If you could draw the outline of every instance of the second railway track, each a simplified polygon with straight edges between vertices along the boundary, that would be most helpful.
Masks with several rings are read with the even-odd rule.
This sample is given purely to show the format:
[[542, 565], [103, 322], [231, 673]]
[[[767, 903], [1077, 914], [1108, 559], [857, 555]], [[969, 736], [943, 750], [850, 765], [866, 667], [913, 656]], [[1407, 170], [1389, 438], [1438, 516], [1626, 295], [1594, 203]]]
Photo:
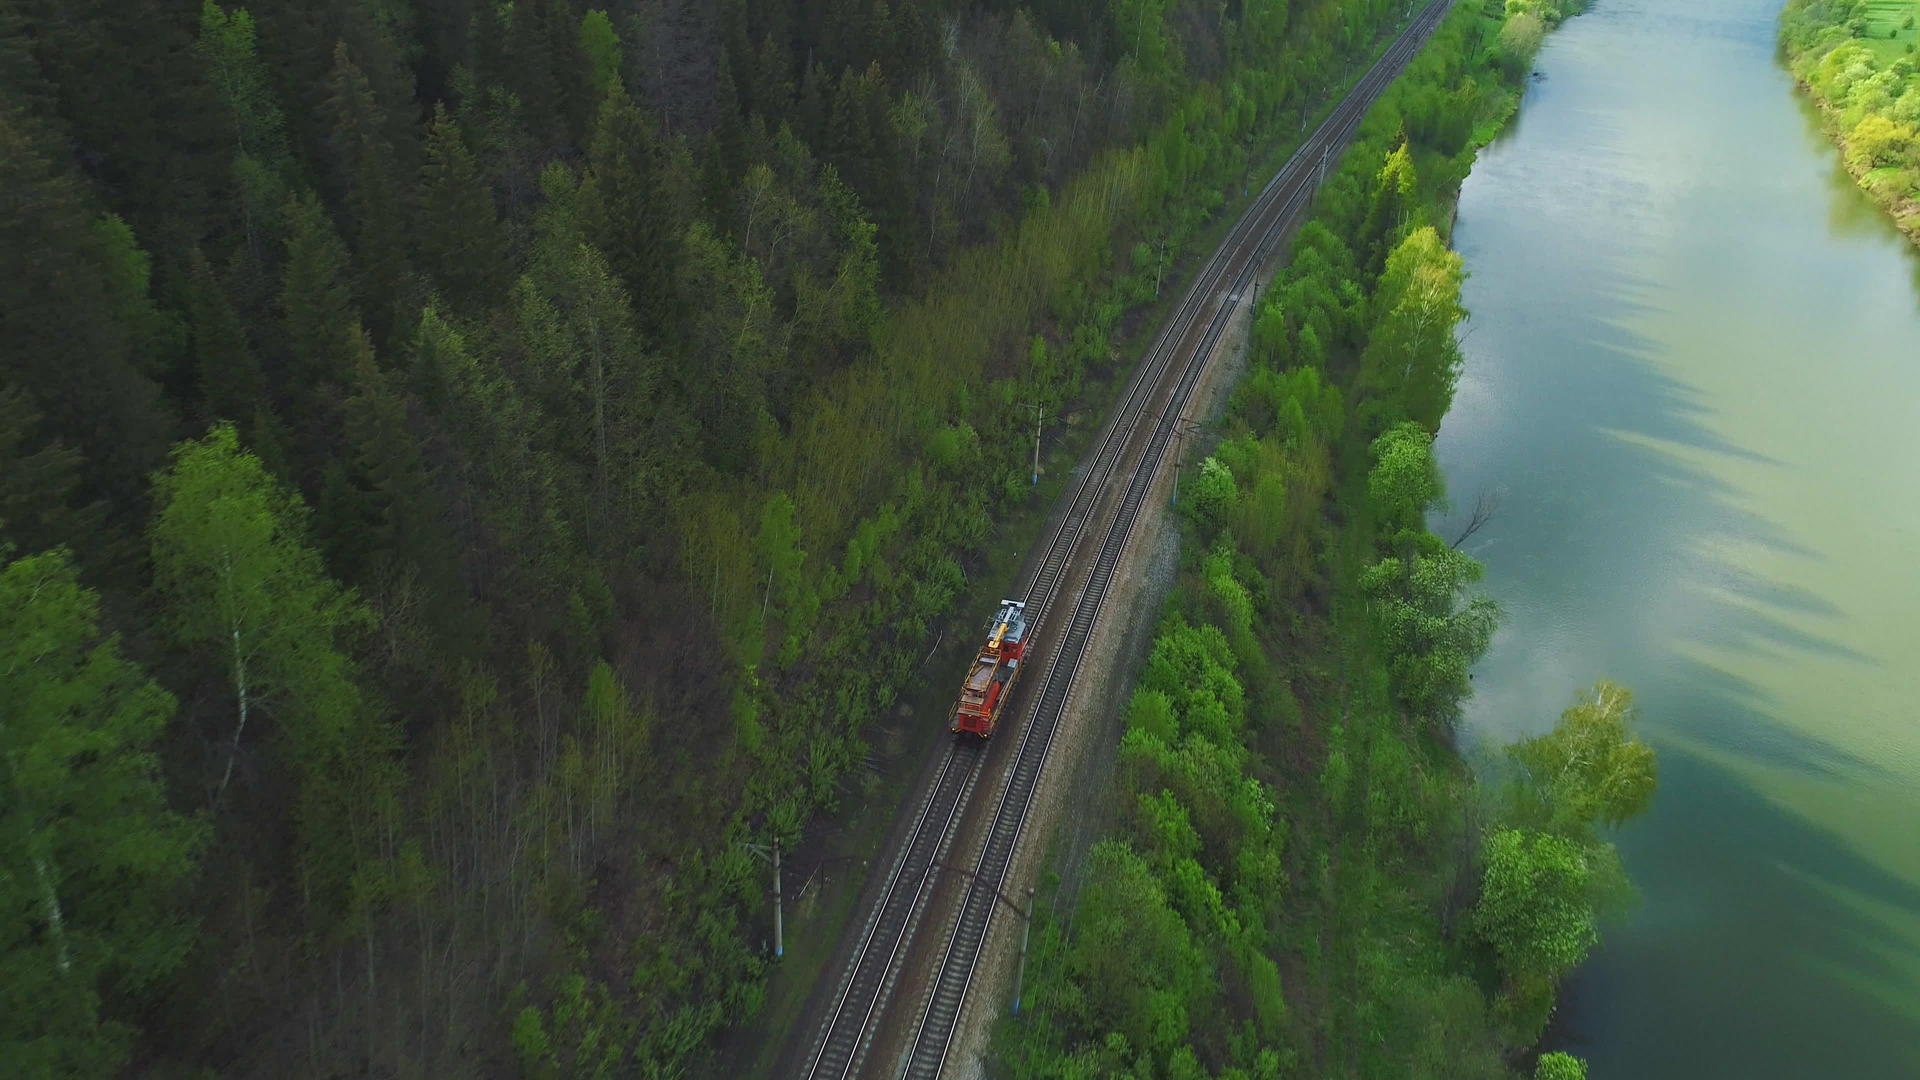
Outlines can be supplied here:
[[[1181, 413], [1267, 253], [1309, 201], [1322, 165], [1343, 148], [1372, 103], [1418, 50], [1452, 2], [1435, 0], [1415, 18], [1271, 179], [1199, 272], [1130, 379], [1090, 458], [1073, 482], [1067, 506], [1023, 592], [1033, 624], [1051, 645], [1040, 693], [1029, 709], [981, 851], [964, 883], [957, 917], [917, 1020], [902, 1075], [910, 1080], [936, 1080], [944, 1066], [1047, 755], [1111, 583]], [[810, 1080], [844, 1080], [857, 1075], [901, 973], [900, 967], [934, 892], [950, 882], [933, 872], [943, 861], [978, 777], [985, 746], [955, 741], [947, 746], [906, 840], [899, 847], [798, 1073]], [[1127, 449], [1145, 437], [1123, 495], [1101, 534], [1087, 579], [1063, 627], [1048, 625], [1069, 569]]]

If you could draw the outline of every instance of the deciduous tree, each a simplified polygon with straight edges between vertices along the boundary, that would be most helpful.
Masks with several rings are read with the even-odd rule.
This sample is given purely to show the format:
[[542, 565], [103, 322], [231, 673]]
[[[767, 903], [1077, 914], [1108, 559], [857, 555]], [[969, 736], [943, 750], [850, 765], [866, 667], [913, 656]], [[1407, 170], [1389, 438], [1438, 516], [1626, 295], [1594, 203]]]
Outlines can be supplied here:
[[1490, 835], [1485, 842], [1486, 868], [1482, 892], [1474, 913], [1474, 926], [1501, 958], [1504, 969], [1511, 975], [1556, 978], [1582, 961], [1599, 938], [1588, 894], [1592, 871], [1585, 853], [1576, 844], [1555, 835], [1505, 828]]
[[1536, 1063], [1533, 1080], [1586, 1080], [1588, 1073], [1585, 1061], [1572, 1055], [1557, 1051], [1542, 1054]]
[[1363, 394], [1372, 400], [1371, 412], [1378, 418], [1405, 417], [1435, 432], [1451, 401], [1461, 360], [1453, 329], [1466, 313], [1459, 300], [1464, 271], [1461, 257], [1448, 249], [1432, 226], [1424, 226], [1407, 235], [1389, 256], [1372, 300], [1372, 325], [1362, 357], [1360, 384]]
[[1566, 710], [1552, 731], [1511, 745], [1506, 752], [1522, 771], [1513, 789], [1515, 819], [1583, 842], [1591, 840], [1595, 825], [1617, 826], [1648, 808], [1657, 784], [1657, 765], [1653, 750], [1628, 732], [1635, 715], [1631, 690], [1603, 679], [1581, 694], [1580, 701]]
[[249, 743], [249, 723], [263, 717], [276, 722], [277, 760], [301, 779], [297, 815], [304, 844], [303, 859], [322, 898], [338, 901], [356, 865], [374, 846], [367, 819], [385, 811], [393, 735], [360, 691], [348, 646], [371, 622], [356, 596], [329, 579], [307, 535], [307, 511], [296, 495], [266, 473], [257, 457], [240, 448], [233, 426], [221, 423], [205, 437], [176, 446], [171, 467], [155, 478], [157, 511], [150, 529], [156, 589], [165, 607], [167, 637], [222, 671], [232, 719], [214, 795], [224, 794]]
[[146, 991], [178, 967], [192, 939], [192, 930], [172, 891], [190, 873], [205, 827], [167, 809], [153, 749], [174, 709], [174, 700], [121, 655], [117, 641], [98, 630], [98, 597], [81, 585], [66, 553], [58, 551], [13, 560], [0, 569], [0, 866], [0, 1054], [10, 1075], [31, 1078], [113, 1074], [126, 1065], [133, 1031], [126, 1023], [102, 1015], [102, 998]]

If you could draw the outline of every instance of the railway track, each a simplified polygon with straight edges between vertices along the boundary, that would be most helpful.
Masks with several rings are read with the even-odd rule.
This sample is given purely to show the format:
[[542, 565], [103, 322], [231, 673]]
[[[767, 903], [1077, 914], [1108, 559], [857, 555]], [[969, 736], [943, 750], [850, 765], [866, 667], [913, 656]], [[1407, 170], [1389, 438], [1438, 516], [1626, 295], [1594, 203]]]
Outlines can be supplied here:
[[[1044, 639], [1054, 642], [1039, 697], [1030, 708], [983, 847], [967, 880], [957, 919], [917, 1024], [903, 1074], [908, 1080], [938, 1080], [1053, 738], [1115, 572], [1181, 413], [1268, 251], [1308, 201], [1326, 162], [1347, 142], [1373, 101], [1421, 46], [1452, 1], [1435, 0], [1414, 19], [1272, 178], [1201, 269], [1129, 380], [1094, 452], [1071, 486], [1068, 506], [1022, 594], [1037, 634], [1043, 631], [1086, 533], [1129, 446], [1145, 434], [1146, 444], [1093, 557], [1090, 573], [1062, 629], [1054, 626]], [[944, 882], [933, 873], [942, 864], [981, 771], [984, 744], [954, 741], [947, 746], [905, 843], [900, 845], [803, 1066], [806, 1080], [845, 1080], [858, 1074], [931, 896]], [[1157, 412], [1151, 408], [1167, 385], [1170, 367], [1183, 360], [1178, 376]]]

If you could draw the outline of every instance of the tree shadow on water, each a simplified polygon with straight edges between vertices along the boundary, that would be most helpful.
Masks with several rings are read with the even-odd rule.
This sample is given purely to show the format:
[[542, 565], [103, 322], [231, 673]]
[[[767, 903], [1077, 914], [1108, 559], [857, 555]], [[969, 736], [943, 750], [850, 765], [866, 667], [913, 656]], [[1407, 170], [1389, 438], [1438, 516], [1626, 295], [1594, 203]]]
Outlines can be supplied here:
[[1737, 757], [1771, 768], [1788, 770], [1827, 781], [1890, 785], [1900, 783], [1897, 775], [1881, 765], [1816, 736], [1790, 728], [1778, 721], [1779, 704], [1753, 681], [1698, 660], [1676, 657], [1666, 661], [1656, 686], [1660, 725], [1705, 751]]
[[1568, 981], [1550, 1044], [1591, 1058], [1595, 1078], [1635, 1075], [1632, 1063], [1661, 1062], [1660, 1075], [1793, 1080], [1810, 1077], [1905, 1078], [1920, 1075], [1920, 987], [1912, 960], [1912, 943], [1848, 900], [1920, 911], [1920, 889], [1855, 853], [1841, 837], [1781, 808], [1723, 765], [1663, 746], [1661, 789], [1652, 818], [1626, 829], [1619, 843], [1645, 899], [1624, 925], [1607, 929], [1596, 956]]

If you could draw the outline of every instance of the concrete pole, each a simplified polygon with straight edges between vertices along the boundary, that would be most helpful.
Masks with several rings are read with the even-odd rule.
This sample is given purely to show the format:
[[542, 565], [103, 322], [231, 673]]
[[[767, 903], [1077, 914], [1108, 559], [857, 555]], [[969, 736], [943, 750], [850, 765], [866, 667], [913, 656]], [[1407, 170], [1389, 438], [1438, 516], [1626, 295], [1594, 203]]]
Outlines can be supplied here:
[[1032, 919], [1035, 907], [1035, 889], [1030, 886], [1027, 890], [1028, 907], [1023, 924], [1023, 933], [1016, 975], [1012, 1013], [1017, 1016], [1020, 1011], [1024, 967], [1027, 957]]
[[1173, 472], [1173, 489], [1171, 506], [1178, 507], [1178, 491], [1180, 474], [1184, 466], [1184, 437], [1176, 431], [1175, 436], [1176, 442], [1176, 460]]
[[776, 960], [784, 956], [781, 876], [780, 869], [780, 846], [777, 840], [772, 844], [773, 858], [773, 888], [775, 904], [774, 921], [775, 945]]
[[1038, 478], [1038, 471], [1041, 443], [1042, 426], [1044, 415], [1044, 405], [1040, 404], [1036, 406], [1036, 430], [1034, 460], [1032, 475], [1032, 483], [1037, 486]]

